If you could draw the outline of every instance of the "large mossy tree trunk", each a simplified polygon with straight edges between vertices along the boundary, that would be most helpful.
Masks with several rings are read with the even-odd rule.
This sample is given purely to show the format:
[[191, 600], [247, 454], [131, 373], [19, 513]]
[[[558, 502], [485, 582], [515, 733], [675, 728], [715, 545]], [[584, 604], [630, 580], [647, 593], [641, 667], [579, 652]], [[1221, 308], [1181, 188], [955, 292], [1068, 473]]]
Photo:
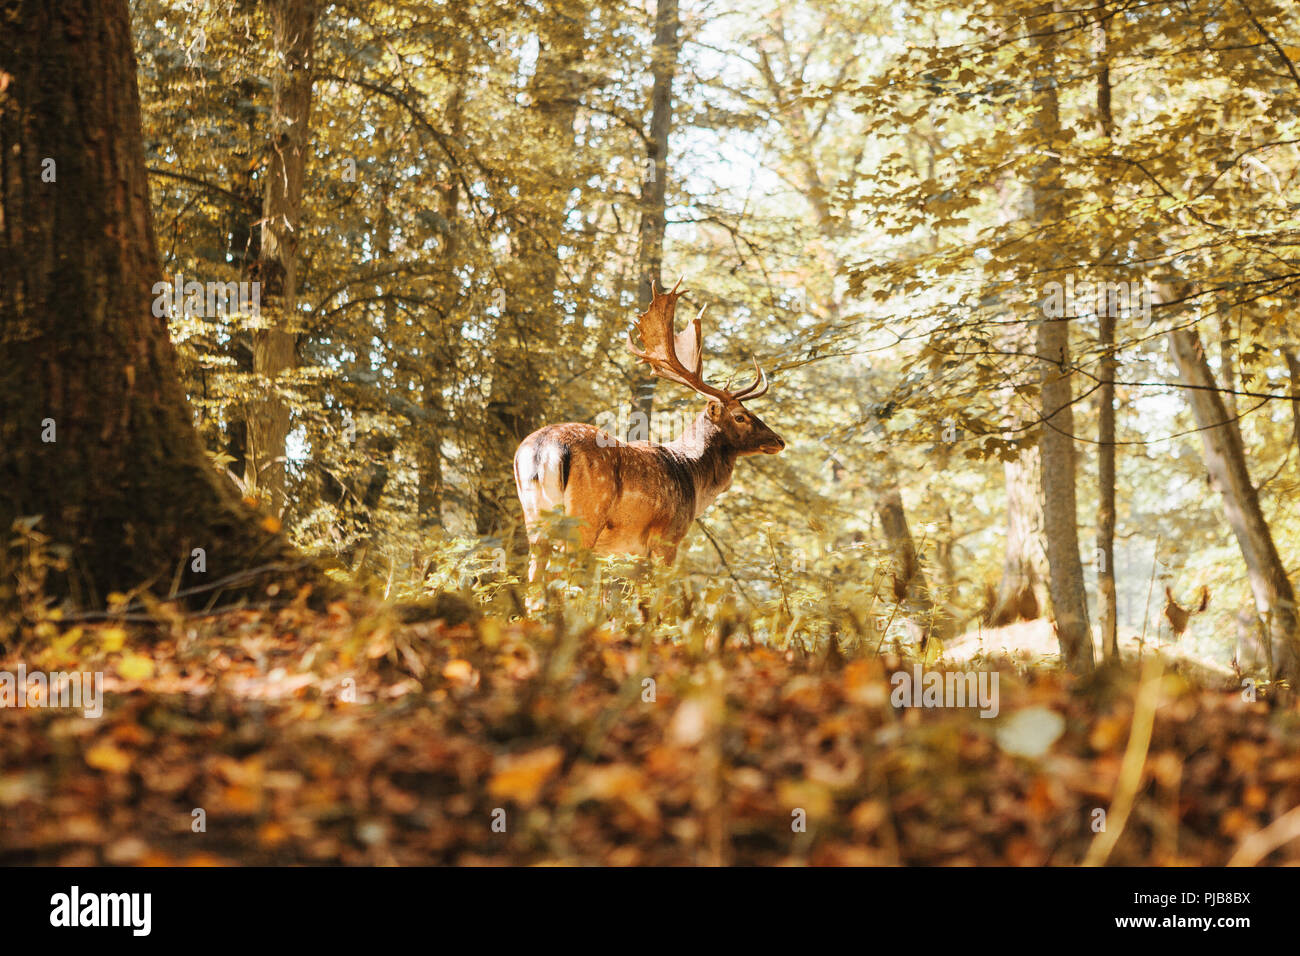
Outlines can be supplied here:
[[209, 461], [197, 435], [180, 383], [164, 317], [153, 314], [154, 286], [161, 278], [145, 168], [135, 62], [126, 0], [9, 0], [0, 4], [0, 248], [0, 533], [7, 533], [17, 517], [40, 515], [39, 529], [68, 550], [71, 565], [58, 590], [85, 604], [146, 584], [160, 592], [202, 585], [240, 571], [288, 559], [292, 555], [281, 536], [266, 529]]

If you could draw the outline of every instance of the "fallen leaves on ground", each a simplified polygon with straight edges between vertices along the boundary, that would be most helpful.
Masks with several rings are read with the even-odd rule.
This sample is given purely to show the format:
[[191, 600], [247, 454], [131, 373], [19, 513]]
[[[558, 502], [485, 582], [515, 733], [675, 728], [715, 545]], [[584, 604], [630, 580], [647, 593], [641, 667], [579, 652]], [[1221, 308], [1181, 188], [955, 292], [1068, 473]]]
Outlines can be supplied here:
[[[1084, 858], [1114, 797], [1130, 735], [1138, 678], [1118, 671], [1076, 681], [1053, 671], [1002, 667], [1000, 714], [984, 720], [975, 709], [893, 708], [889, 675], [914, 663], [871, 656], [849, 660], [743, 645], [705, 652], [604, 628], [560, 633], [534, 622], [401, 623], [389, 610], [338, 603], [320, 614], [295, 606], [276, 611], [238, 611], [155, 624], [80, 625], [72, 638], [24, 647], [0, 660], [2, 671], [100, 671], [105, 709], [97, 720], [71, 708], [0, 708], [0, 863], [198, 865], [316, 863], [375, 864], [1076, 864]], [[1173, 673], [1165, 676], [1135, 801], [1108, 861], [1117, 864], [1224, 864], [1244, 841], [1268, 863], [1300, 862], [1300, 840], [1272, 847], [1263, 829], [1300, 803], [1300, 714], [1244, 700], [1241, 694], [1200, 689]]]

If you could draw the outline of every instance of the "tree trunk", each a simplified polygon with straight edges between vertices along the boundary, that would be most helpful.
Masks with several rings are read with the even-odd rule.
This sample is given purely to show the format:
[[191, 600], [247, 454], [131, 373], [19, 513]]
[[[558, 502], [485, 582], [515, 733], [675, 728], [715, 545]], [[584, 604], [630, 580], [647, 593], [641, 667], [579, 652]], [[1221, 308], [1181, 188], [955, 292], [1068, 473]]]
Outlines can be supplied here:
[[418, 423], [421, 434], [417, 455], [418, 480], [417, 499], [418, 526], [422, 530], [444, 527], [443, 511], [444, 493], [443, 460], [441, 448], [442, 412], [441, 393], [442, 383], [436, 374], [426, 373], [422, 380], [422, 408], [431, 415], [432, 421]]
[[1238, 422], [1229, 414], [1210, 369], [1198, 335], [1192, 329], [1169, 332], [1171, 349], [1202, 439], [1203, 458], [1213, 486], [1220, 493], [1227, 519], [1242, 552], [1257, 609], [1266, 626], [1273, 651], [1274, 677], [1287, 679], [1294, 685], [1300, 677], [1300, 637], [1297, 633], [1297, 616], [1294, 593], [1262, 511], [1257, 492], [1250, 477]]
[[273, 515], [283, 515], [286, 502], [286, 443], [291, 423], [291, 409], [284, 395], [283, 376], [297, 365], [296, 311], [298, 284], [298, 248], [304, 171], [308, 148], [312, 89], [312, 58], [318, 12], [317, 0], [275, 0], [270, 6], [276, 64], [273, 73], [270, 155], [266, 173], [261, 250], [256, 277], [261, 281], [261, 327], [253, 332], [253, 370], [266, 397], [250, 403], [247, 433], [246, 494], [266, 494]]
[[1101, 644], [1109, 658], [1119, 660], [1116, 585], [1114, 563], [1114, 542], [1116, 523], [1115, 488], [1116, 484], [1116, 468], [1115, 377], [1117, 370], [1115, 355], [1115, 317], [1105, 308], [1099, 318], [1099, 336], [1102, 353], [1099, 370], [1102, 382], [1099, 389], [1097, 551], [1098, 609]]
[[[239, 264], [239, 282], [252, 282], [261, 253], [260, 206], [258, 199], [258, 185], [254, 178], [253, 145], [257, 140], [256, 84], [250, 79], [239, 82], [237, 114], [246, 133], [232, 157], [239, 177], [229, 185], [244, 201], [231, 209], [228, 229], [230, 238], [228, 252], [233, 262]], [[247, 473], [247, 403], [236, 398], [222, 409], [226, 430], [225, 451], [232, 459], [228, 467], [229, 473], [242, 483]], [[227, 348], [238, 381], [251, 382], [253, 370], [251, 333], [241, 328], [232, 331]]]
[[[650, 304], [653, 285], [663, 286], [662, 271], [663, 250], [666, 227], [666, 189], [668, 152], [674, 102], [672, 88], [675, 77], [680, 47], [679, 34], [678, 0], [659, 0], [656, 7], [655, 35], [652, 54], [653, 87], [651, 97], [651, 119], [647, 147], [647, 164], [643, 174], [639, 244], [640, 250], [641, 274], [638, 293], [639, 303]], [[645, 374], [637, 386], [636, 409], [643, 414], [648, 427], [652, 415], [657, 377]]]
[[[1116, 317], [1108, 306], [1100, 309], [1098, 334], [1101, 356], [1099, 365], [1098, 420], [1097, 594], [1100, 640], [1105, 653], [1112, 660], [1119, 660], [1117, 595], [1114, 564], [1116, 456], [1115, 380], [1117, 369], [1115, 346]], [[1099, 64], [1097, 84], [1097, 105], [1103, 136], [1110, 141], [1114, 127], [1109, 64], [1108, 19], [1105, 0], [1103, 0], [1101, 14], [1095, 29], [1098, 44]], [[1113, 200], [1114, 192], [1110, 178], [1104, 178], [1101, 187], [1108, 200]]]
[[924, 570], [920, 564], [904, 509], [900, 491], [896, 484], [891, 482], [876, 499], [876, 510], [894, 561], [895, 596], [908, 607], [908, 616], [917, 626], [921, 635], [921, 648], [925, 647], [931, 635], [946, 640], [952, 633], [952, 620], [940, 603], [935, 601]]
[[1236, 360], [1233, 327], [1230, 314], [1224, 310], [1219, 317], [1220, 330], [1219, 345], [1220, 364], [1224, 388], [1221, 392], [1225, 407], [1230, 417], [1238, 418]]
[[[39, 0], [9, 1], [0, 14], [0, 185], [0, 447], [0, 529], [7, 533], [17, 517], [42, 515], [39, 527], [70, 555], [69, 572], [53, 586], [85, 603], [146, 584], [158, 592], [204, 584], [243, 569], [292, 557], [282, 537], [265, 530], [210, 463], [198, 438], [178, 378], [165, 320], [150, 309], [161, 274], [150, 207], [129, 16], [125, 0], [73, 0], [55, 5]], [[193, 550], [202, 548], [204, 572]]]
[[1040, 453], [1037, 447], [1023, 450], [1019, 458], [1004, 464], [1007, 526], [1002, 577], [995, 595], [985, 614], [984, 621], [989, 626], [1000, 627], [1022, 620], [1034, 620], [1048, 613], [1048, 575], [1047, 546], [1044, 531]]
[[[1052, 608], [1063, 661], [1072, 672], [1081, 673], [1093, 670], [1094, 660], [1078, 534], [1076, 492], [1072, 376], [1070, 369], [1069, 318], [1047, 316], [1045, 308], [1037, 324], [1037, 352], [1041, 374], [1041, 407], [1040, 442], [1044, 514]], [[1034, 25], [1039, 31], [1038, 43], [1047, 60], [1047, 81], [1037, 98], [1039, 109], [1034, 121], [1035, 132], [1045, 151], [1036, 169], [1032, 187], [1035, 219], [1049, 230], [1061, 220], [1060, 191], [1062, 187], [1059, 157], [1050, 150], [1060, 135], [1059, 104], [1054, 78], [1056, 38], [1054, 4], [1043, 4]]]
[[[933, 498], [938, 517], [937, 530], [934, 542], [934, 554], [933, 575], [936, 601], [950, 620], [950, 633], [956, 633], [964, 622], [962, 609], [957, 604], [959, 577], [957, 573], [955, 549], [960, 536], [955, 532], [951, 509], [941, 491], [932, 486], [928, 492]], [[946, 468], [946, 464], [939, 467], [941, 472]]]
[[1043, 483], [1044, 516], [1052, 607], [1063, 659], [1071, 671], [1086, 672], [1092, 669], [1094, 662], [1077, 528], [1072, 378], [1063, 368], [1069, 361], [1068, 320], [1043, 318], [1039, 323], [1038, 348], [1043, 370], [1040, 446]]

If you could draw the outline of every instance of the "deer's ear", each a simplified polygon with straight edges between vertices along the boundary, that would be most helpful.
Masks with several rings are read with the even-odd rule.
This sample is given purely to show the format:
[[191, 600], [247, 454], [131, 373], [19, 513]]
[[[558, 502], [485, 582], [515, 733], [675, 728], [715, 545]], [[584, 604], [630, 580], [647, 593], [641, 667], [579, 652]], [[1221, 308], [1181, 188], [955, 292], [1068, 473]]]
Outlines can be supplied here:
[[724, 409], [721, 403], [716, 401], [710, 401], [706, 409], [709, 419], [716, 423], [722, 420], [724, 413]]

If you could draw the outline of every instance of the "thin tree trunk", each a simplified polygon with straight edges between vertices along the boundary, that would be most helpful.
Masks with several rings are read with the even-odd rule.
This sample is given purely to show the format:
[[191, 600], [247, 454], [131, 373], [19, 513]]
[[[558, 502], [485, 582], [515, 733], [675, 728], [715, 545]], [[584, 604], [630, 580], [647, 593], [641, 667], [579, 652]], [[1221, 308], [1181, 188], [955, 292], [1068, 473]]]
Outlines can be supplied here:
[[921, 634], [921, 646], [925, 647], [931, 635], [943, 640], [951, 635], [953, 622], [940, 603], [935, 601], [924, 570], [920, 564], [897, 483], [890, 482], [876, 500], [876, 510], [881, 522], [882, 529], [891, 551], [894, 564], [895, 586], [903, 592], [902, 600], [909, 609], [909, 617], [917, 626]]
[[[261, 215], [257, 184], [254, 178], [253, 145], [257, 138], [256, 84], [250, 79], [239, 82], [237, 114], [247, 133], [234, 153], [235, 168], [240, 172], [237, 180], [231, 183], [232, 189], [246, 201], [231, 209], [229, 228], [229, 255], [239, 267], [239, 282], [251, 282], [260, 256], [261, 231], [256, 224]], [[228, 467], [229, 473], [242, 483], [247, 471], [247, 403], [237, 398], [223, 408], [226, 431], [225, 451], [232, 459]], [[238, 380], [250, 381], [253, 371], [251, 334], [241, 329], [232, 333], [228, 348]]]
[[1297, 632], [1297, 614], [1293, 589], [1260, 506], [1258, 495], [1249, 473], [1238, 421], [1230, 416], [1211, 371], [1198, 335], [1194, 330], [1185, 329], [1169, 332], [1171, 350], [1201, 437], [1204, 461], [1213, 486], [1220, 492], [1227, 520], [1241, 549], [1258, 612], [1268, 627], [1274, 662], [1274, 676], [1296, 682], [1300, 677], [1300, 636]]
[[[647, 147], [647, 163], [643, 178], [639, 243], [641, 272], [638, 294], [640, 303], [650, 304], [652, 285], [664, 286], [661, 271], [666, 227], [666, 196], [667, 162], [674, 101], [672, 88], [675, 77], [680, 47], [679, 32], [678, 0], [659, 0], [656, 7], [655, 35], [652, 53], [652, 72], [654, 79], [651, 97], [651, 119]], [[651, 374], [642, 377], [637, 387], [636, 406], [648, 425], [652, 414], [657, 378]]]
[[275, 0], [270, 8], [276, 66], [273, 71], [271, 147], [264, 198], [261, 253], [256, 274], [261, 283], [262, 327], [253, 332], [253, 370], [267, 397], [250, 404], [245, 490], [250, 495], [265, 491], [273, 515], [284, 513], [287, 491], [286, 444], [291, 422], [291, 409], [283, 394], [283, 376], [297, 365], [296, 309], [298, 286], [298, 252], [304, 172], [308, 148], [312, 97], [312, 59], [318, 13], [317, 0]]
[[1229, 415], [1234, 418], [1238, 417], [1236, 360], [1235, 356], [1233, 327], [1230, 314], [1225, 311], [1219, 315], [1220, 334], [1219, 343], [1220, 366], [1222, 371], [1223, 383], [1222, 395], [1225, 407]]
[[1040, 448], [1042, 466], [1044, 515], [1052, 608], [1063, 659], [1071, 671], [1086, 672], [1093, 668], [1094, 662], [1077, 528], [1077, 508], [1075, 488], [1075, 463], [1071, 376], [1062, 369], [1069, 363], [1068, 320], [1043, 318], [1039, 323], [1038, 347], [1043, 373]]
[[[1092, 671], [1095, 663], [1079, 544], [1077, 518], [1072, 378], [1068, 318], [1047, 316], [1045, 308], [1037, 326], [1037, 352], [1041, 374], [1041, 406], [1040, 443], [1044, 513], [1052, 609], [1063, 661], [1075, 673]], [[1055, 5], [1044, 3], [1032, 24], [1039, 33], [1038, 43], [1047, 63], [1047, 80], [1038, 98], [1039, 109], [1033, 124], [1041, 144], [1055, 143], [1060, 134], [1059, 105], [1054, 78], [1056, 38], [1053, 32]], [[1032, 191], [1035, 219], [1050, 230], [1060, 219], [1060, 159], [1047, 150], [1034, 173]]]
[[[1098, 336], [1101, 355], [1099, 366], [1098, 415], [1097, 596], [1100, 641], [1105, 652], [1111, 660], [1119, 660], [1114, 544], [1116, 524], [1116, 443], [1115, 379], [1117, 371], [1115, 345], [1116, 318], [1108, 305], [1100, 309]], [[1099, 66], [1097, 84], [1097, 104], [1103, 136], [1111, 140], [1114, 126], [1109, 63], [1108, 12], [1103, 0], [1100, 18], [1095, 30], [1098, 42]], [[1107, 176], [1101, 185], [1107, 199], [1113, 199], [1112, 183]]]
[[418, 423], [422, 435], [417, 452], [418, 483], [417, 496], [417, 512], [419, 528], [424, 529], [444, 527], [443, 508], [445, 494], [441, 442], [442, 425], [444, 421], [441, 397], [442, 382], [433, 369], [422, 377], [422, 407], [430, 416], [430, 421]]
[[54, 586], [87, 604], [145, 584], [157, 592], [202, 585], [237, 571], [293, 557], [282, 538], [263, 529], [229, 483], [212, 467], [193, 427], [161, 309], [152, 307], [161, 275], [150, 206], [129, 15], [125, 0], [9, 1], [0, 6], [0, 77], [0, 278], [0, 528], [7, 532], [19, 516], [41, 516], [38, 528], [70, 552], [70, 569]]
[[1114, 561], [1116, 469], [1115, 377], [1117, 370], [1115, 355], [1115, 317], [1103, 308], [1099, 321], [1099, 336], [1102, 353], [1099, 370], [1102, 383], [1099, 389], [1097, 551], [1098, 610], [1101, 644], [1109, 658], [1119, 660], [1117, 613], [1117, 597]]

